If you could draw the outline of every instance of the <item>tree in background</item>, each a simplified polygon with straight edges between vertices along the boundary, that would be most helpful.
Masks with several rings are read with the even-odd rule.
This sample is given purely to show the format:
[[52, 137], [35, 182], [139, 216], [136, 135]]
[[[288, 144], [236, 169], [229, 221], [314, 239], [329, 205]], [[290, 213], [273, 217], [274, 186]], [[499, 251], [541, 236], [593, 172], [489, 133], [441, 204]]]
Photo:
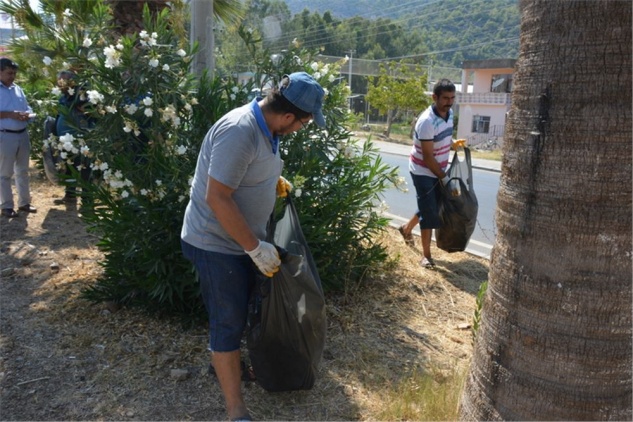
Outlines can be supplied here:
[[466, 420], [632, 420], [632, 278], [631, 274], [632, 190], [632, 140], [631, 86], [632, 46], [631, 31], [632, 6], [630, 1], [572, 1], [522, 0], [521, 5], [521, 45], [504, 152], [496, 218], [498, 232], [491, 259], [489, 281], [469, 375], [461, 403], [461, 417]]
[[419, 68], [413, 73], [406, 64], [392, 62], [387, 65], [380, 65], [380, 76], [371, 78], [366, 99], [374, 108], [387, 115], [387, 126], [384, 135], [389, 138], [392, 124], [403, 112], [420, 112], [431, 104], [431, 97], [426, 93], [427, 75]]
[[327, 123], [326, 131], [314, 127], [283, 139], [280, 148], [285, 163], [284, 176], [295, 184], [294, 196], [304, 230], [326, 288], [339, 289], [361, 281], [367, 272], [382, 265], [387, 259], [383, 246], [374, 242], [375, 235], [386, 228], [388, 220], [380, 215], [381, 193], [399, 180], [396, 169], [384, 165], [370, 143], [355, 145], [343, 125], [348, 117], [346, 85], [336, 83], [340, 64], [327, 65], [316, 61], [316, 53], [292, 44], [275, 61], [269, 51], [261, 48], [255, 33], [241, 28], [238, 32], [244, 48], [251, 56], [256, 71], [252, 83], [242, 85], [230, 76], [196, 80], [187, 72], [194, 52], [175, 29], [177, 15], [166, 8], [153, 15], [147, 6], [143, 10], [143, 31], [120, 35], [111, 19], [111, 10], [101, 1], [93, 1], [75, 9], [65, 7], [45, 8], [38, 27], [28, 28], [33, 37], [20, 41], [14, 53], [19, 62], [21, 53], [29, 57], [31, 78], [47, 86], [34, 106], [41, 115], [56, 113], [55, 75], [59, 70], [71, 68], [77, 71], [77, 86], [85, 87], [86, 108], [95, 120], [95, 126], [74, 136], [50, 137], [45, 141], [65, 163], [72, 163], [78, 153], [90, 161], [94, 182], [80, 184], [92, 198], [92, 207], [84, 207], [82, 218], [99, 238], [98, 245], [105, 255], [102, 275], [86, 292], [86, 298], [97, 301], [110, 300], [160, 311], [202, 315], [198, 289], [191, 266], [181, 255], [180, 232], [189, 189], [189, 181], [194, 171], [200, 144], [211, 125], [226, 112], [249, 101], [252, 89], [273, 86], [284, 73], [302, 70], [312, 74], [328, 92], [324, 106]]

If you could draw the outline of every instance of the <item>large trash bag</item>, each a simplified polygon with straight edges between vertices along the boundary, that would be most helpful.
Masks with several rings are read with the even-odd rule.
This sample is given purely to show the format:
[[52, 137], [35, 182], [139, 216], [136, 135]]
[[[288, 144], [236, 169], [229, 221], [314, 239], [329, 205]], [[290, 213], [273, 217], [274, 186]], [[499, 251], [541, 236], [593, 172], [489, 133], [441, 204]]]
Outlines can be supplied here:
[[[44, 146], [42, 151], [43, 157], [43, 165], [46, 175], [50, 182], [56, 184], [61, 183], [60, 170], [59, 169], [58, 164], [61, 160], [58, 154], [54, 154], [53, 149], [49, 146]], [[50, 134], [56, 134], [56, 117], [48, 116], [44, 122], [44, 139], [48, 139]], [[66, 172], [64, 168], [61, 172], [62, 173]]]
[[279, 271], [271, 278], [260, 275], [250, 299], [247, 332], [247, 346], [251, 363], [258, 382], [265, 390], [273, 392], [311, 389], [314, 384], [325, 343], [326, 325], [325, 302], [320, 279], [312, 256], [306, 242], [292, 201], [288, 197], [283, 218], [269, 229], [269, 240], [276, 244], [279, 250], [282, 263]]
[[[478, 210], [478, 203], [473, 186], [472, 167], [470, 151], [467, 147], [455, 152], [447, 173], [450, 179], [458, 182], [460, 187], [460, 194], [454, 197], [448, 189], [443, 189], [439, 205], [439, 211], [442, 227], [435, 230], [436, 243], [437, 247], [449, 253], [454, 252], [464, 251], [476, 226]], [[459, 155], [464, 155], [460, 160]]]

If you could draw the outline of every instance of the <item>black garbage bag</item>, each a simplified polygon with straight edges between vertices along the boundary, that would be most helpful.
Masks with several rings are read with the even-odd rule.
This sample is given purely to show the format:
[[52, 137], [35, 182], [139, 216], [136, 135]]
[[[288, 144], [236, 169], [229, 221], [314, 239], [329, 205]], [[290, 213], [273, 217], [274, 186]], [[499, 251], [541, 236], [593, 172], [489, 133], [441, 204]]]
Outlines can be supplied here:
[[279, 250], [282, 263], [279, 271], [271, 278], [260, 275], [251, 296], [247, 329], [247, 346], [251, 363], [258, 382], [265, 390], [273, 392], [309, 389], [313, 387], [325, 344], [326, 325], [325, 302], [320, 279], [312, 256], [306, 242], [292, 201], [288, 198], [284, 216], [276, 225], [272, 224], [269, 233], [269, 240], [276, 244]]
[[[470, 151], [467, 147], [455, 152], [449, 168], [447, 174], [451, 181], [456, 181], [460, 187], [460, 194], [454, 197], [448, 189], [442, 189], [438, 212], [443, 226], [435, 231], [436, 243], [437, 247], [449, 253], [454, 252], [464, 251], [475, 228], [478, 214], [478, 203], [473, 186], [472, 168]], [[458, 157], [463, 150], [463, 159]]]

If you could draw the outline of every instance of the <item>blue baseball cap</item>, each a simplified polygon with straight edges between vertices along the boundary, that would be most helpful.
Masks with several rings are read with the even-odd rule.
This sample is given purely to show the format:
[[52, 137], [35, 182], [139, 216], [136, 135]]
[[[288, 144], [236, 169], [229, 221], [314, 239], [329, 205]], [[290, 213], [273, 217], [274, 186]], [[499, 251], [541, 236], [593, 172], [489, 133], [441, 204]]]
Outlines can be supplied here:
[[305, 72], [296, 72], [283, 77], [288, 77], [289, 81], [288, 85], [282, 88], [280, 92], [286, 99], [299, 109], [311, 114], [315, 123], [320, 127], [325, 127], [325, 119], [322, 110], [323, 99], [325, 93], [323, 89], [317, 81], [312, 76]]

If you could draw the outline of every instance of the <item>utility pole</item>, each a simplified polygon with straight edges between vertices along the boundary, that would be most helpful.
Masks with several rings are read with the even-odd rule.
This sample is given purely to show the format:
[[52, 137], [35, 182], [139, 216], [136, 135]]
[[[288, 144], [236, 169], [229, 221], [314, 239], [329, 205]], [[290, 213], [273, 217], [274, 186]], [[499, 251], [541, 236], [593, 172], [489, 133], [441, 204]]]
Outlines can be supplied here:
[[214, 47], [214, 35], [213, 31], [214, 25], [214, 17], [213, 0], [190, 0], [190, 6], [191, 26], [190, 43], [198, 42], [199, 48], [198, 52], [193, 59], [191, 71], [199, 78], [203, 75], [204, 70], [208, 70], [208, 75], [212, 78], [215, 66]]
[[349, 109], [352, 110], [352, 71], [353, 55], [355, 52], [355, 50], [351, 49], [349, 51], [349, 84], [350, 92], [349, 105]]

